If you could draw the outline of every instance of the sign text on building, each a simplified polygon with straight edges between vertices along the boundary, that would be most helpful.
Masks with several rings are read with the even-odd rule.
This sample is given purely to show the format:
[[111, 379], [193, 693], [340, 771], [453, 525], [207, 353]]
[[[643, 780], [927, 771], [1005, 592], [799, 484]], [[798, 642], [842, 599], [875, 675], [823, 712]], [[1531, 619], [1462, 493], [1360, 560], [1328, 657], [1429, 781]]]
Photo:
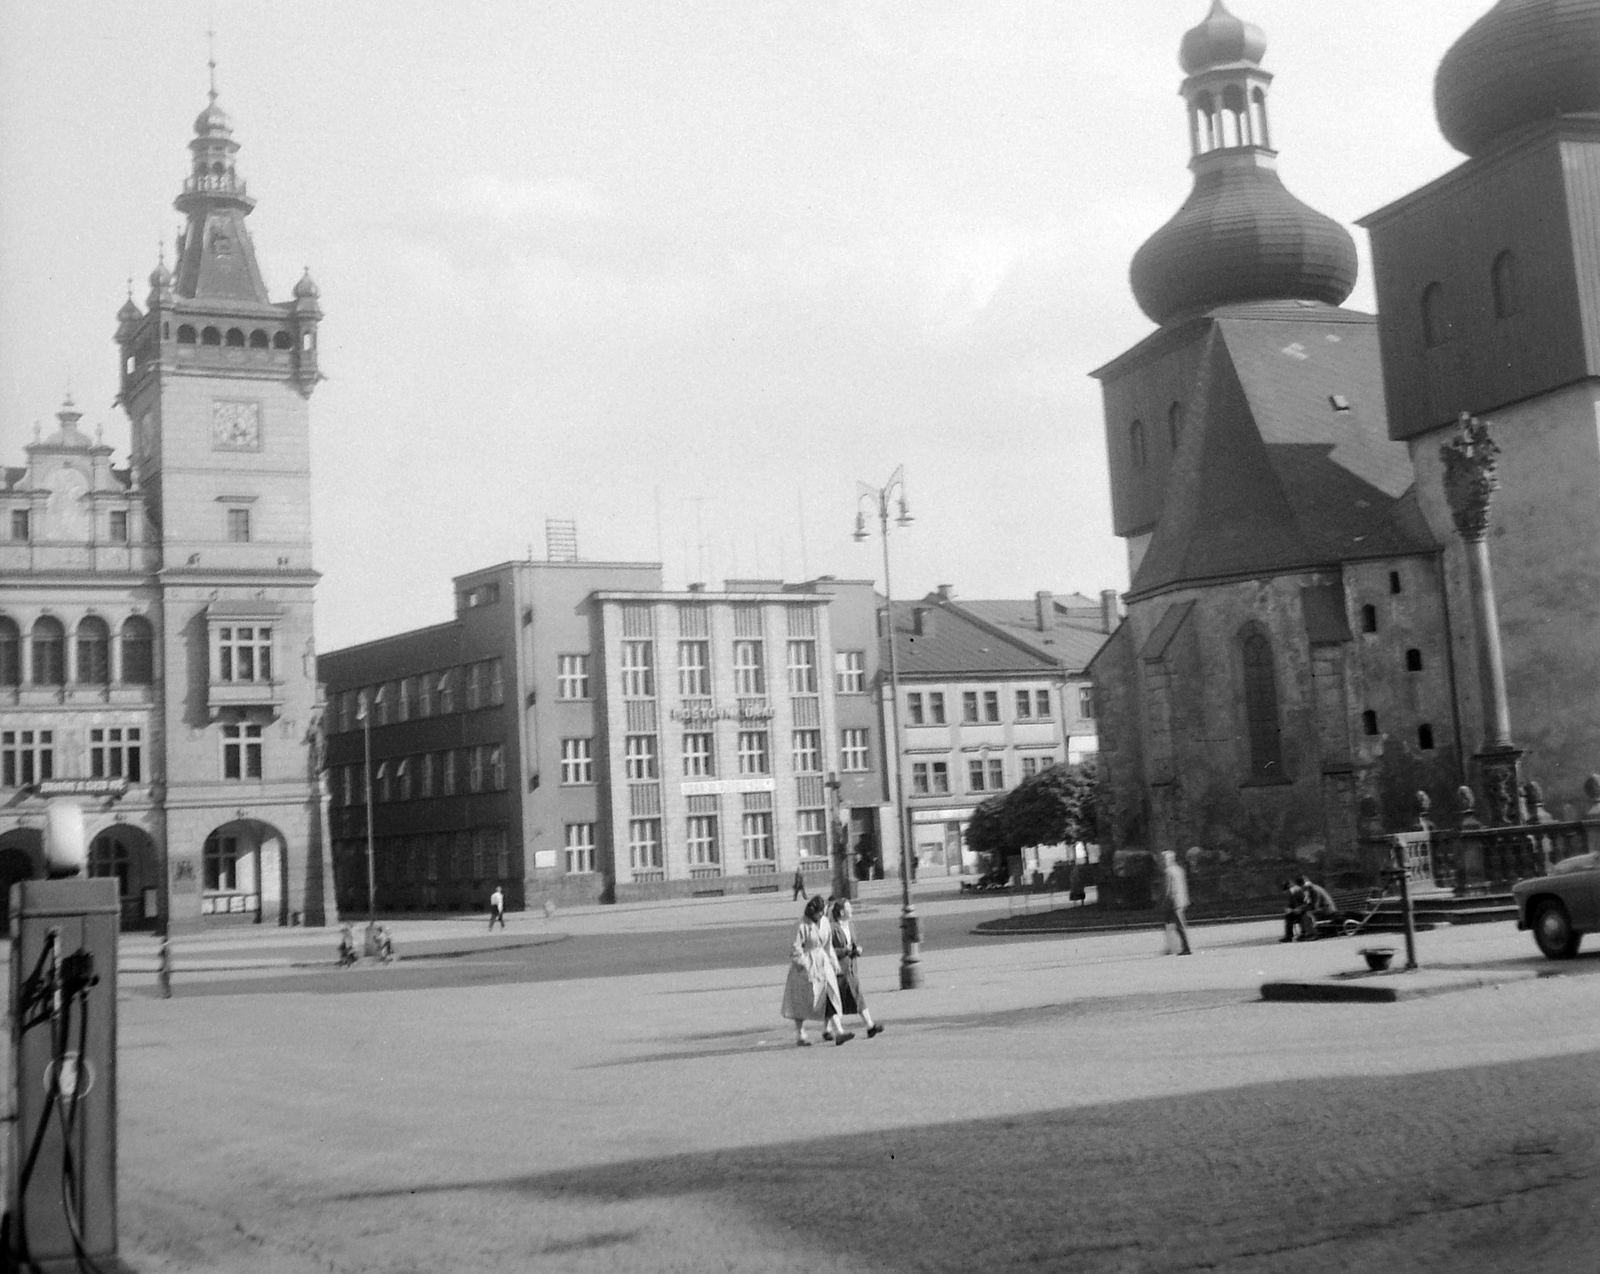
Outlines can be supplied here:
[[127, 778], [54, 778], [39, 781], [36, 790], [38, 795], [43, 797], [62, 796], [121, 796], [126, 794], [129, 784]]
[[765, 701], [741, 701], [737, 708], [715, 705], [688, 705], [672, 709], [669, 714], [672, 720], [692, 724], [708, 723], [720, 720], [731, 720], [748, 721], [771, 719], [775, 714], [771, 704]]

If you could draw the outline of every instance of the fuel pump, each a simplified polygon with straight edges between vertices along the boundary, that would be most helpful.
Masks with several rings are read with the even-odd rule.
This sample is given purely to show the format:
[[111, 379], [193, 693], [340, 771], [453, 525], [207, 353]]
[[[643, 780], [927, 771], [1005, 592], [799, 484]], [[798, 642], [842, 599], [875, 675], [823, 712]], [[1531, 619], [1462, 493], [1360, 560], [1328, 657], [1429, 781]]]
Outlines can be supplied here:
[[86, 858], [82, 811], [73, 801], [52, 802], [47, 821], [46, 860], [53, 879], [18, 882], [10, 895], [10, 1040], [8, 1081], [14, 1112], [7, 1145], [3, 1269], [36, 1274], [127, 1274], [117, 1255], [116, 1198], [116, 952], [120, 910], [116, 880], [75, 878]]

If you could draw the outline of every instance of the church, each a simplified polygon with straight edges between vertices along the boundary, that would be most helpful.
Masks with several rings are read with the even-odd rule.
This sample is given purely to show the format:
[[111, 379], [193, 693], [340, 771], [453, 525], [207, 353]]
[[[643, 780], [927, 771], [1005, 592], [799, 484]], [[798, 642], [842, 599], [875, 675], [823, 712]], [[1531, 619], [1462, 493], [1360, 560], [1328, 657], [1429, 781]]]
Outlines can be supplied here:
[[[1100, 732], [1104, 832], [1126, 869], [1168, 848], [1187, 854], [1200, 897], [1257, 896], [1300, 869], [1343, 884], [1366, 883], [1372, 838], [1416, 825], [1419, 791], [1445, 812], [1462, 786], [1503, 794], [1479, 809], [1500, 824], [1530, 816], [1510, 775], [1538, 781], [1552, 810], [1584, 811], [1583, 779], [1600, 761], [1600, 90], [1600, 0], [1502, 0], [1457, 42], [1439, 68], [1435, 93], [1443, 133], [1469, 157], [1457, 170], [1370, 216], [1379, 315], [1346, 309], [1358, 265], [1350, 233], [1292, 196], [1276, 174], [1263, 32], [1216, 1], [1180, 45], [1195, 185], [1186, 203], [1133, 257], [1133, 295], [1158, 330], [1094, 373], [1102, 383], [1115, 529], [1129, 552], [1128, 616], [1091, 666]], [[1490, 568], [1475, 579], [1474, 550], [1452, 508], [1442, 451], [1464, 412], [1483, 419], [1501, 454], [1478, 539]]]
[[239, 144], [213, 90], [194, 126], [188, 175], [174, 204], [185, 220], [173, 267], [158, 263], [143, 310], [130, 298], [116, 314], [121, 406], [132, 421], [130, 461], [118, 469], [110, 447], [80, 429], [81, 414], [69, 399], [53, 432], [26, 447], [26, 464], [0, 474], [0, 878], [0, 887], [43, 872], [44, 827], [67, 810], [89, 839], [90, 873], [118, 878], [125, 925], [155, 927], [248, 923], [325, 924], [334, 917], [318, 744], [320, 710], [313, 643], [308, 401], [318, 382], [318, 290], [307, 273], [287, 301], [271, 301], [245, 222], [256, 203], [235, 165]]

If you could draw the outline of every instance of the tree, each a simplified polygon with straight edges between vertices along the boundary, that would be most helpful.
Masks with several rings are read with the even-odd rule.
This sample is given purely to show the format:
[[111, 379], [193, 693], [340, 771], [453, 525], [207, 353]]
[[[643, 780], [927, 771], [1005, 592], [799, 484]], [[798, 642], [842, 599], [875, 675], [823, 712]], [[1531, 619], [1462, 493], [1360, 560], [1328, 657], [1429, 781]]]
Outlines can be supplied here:
[[975, 853], [996, 856], [1002, 860], [1010, 851], [1003, 811], [1005, 796], [996, 796], [988, 799], [975, 808], [966, 828], [965, 836], [968, 848]]
[[1006, 852], [1015, 853], [1027, 846], [1065, 844], [1095, 840], [1097, 836], [1095, 800], [1096, 768], [1093, 760], [1075, 764], [1051, 766], [1025, 780], [1003, 798], [1002, 821]]

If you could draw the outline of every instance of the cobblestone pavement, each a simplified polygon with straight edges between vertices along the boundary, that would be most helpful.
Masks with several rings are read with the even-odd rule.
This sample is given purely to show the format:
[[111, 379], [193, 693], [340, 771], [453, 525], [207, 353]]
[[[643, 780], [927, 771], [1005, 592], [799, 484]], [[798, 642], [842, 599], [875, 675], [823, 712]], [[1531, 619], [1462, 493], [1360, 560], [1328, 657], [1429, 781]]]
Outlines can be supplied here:
[[121, 1230], [125, 1255], [145, 1272], [672, 1271], [738, 1270], [873, 1271], [1593, 1271], [1600, 1235], [1600, 955], [1552, 966], [1507, 924], [1426, 934], [1420, 954], [1430, 968], [1558, 973], [1490, 988], [1380, 1005], [1263, 1004], [1264, 979], [1325, 975], [1357, 963], [1355, 943], [1278, 946], [1274, 924], [1199, 929], [1194, 959], [1161, 957], [1155, 931], [963, 947], [930, 954], [922, 990], [897, 992], [895, 952], [866, 959], [866, 988], [888, 1031], [877, 1039], [800, 1050], [778, 1014], [784, 952], [762, 967], [326, 996], [289, 991], [157, 1000], [138, 995], [121, 1002]]

